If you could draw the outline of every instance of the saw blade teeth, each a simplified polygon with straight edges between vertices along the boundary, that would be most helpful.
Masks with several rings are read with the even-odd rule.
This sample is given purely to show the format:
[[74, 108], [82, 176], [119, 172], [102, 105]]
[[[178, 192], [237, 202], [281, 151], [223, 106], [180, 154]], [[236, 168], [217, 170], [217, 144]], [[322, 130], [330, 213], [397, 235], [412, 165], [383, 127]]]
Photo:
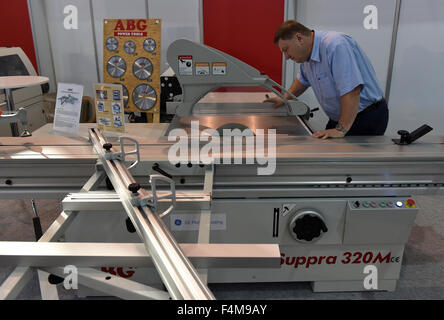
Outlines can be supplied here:
[[156, 92], [150, 85], [146, 84], [141, 84], [136, 87], [133, 92], [132, 96], [135, 106], [140, 110], [145, 110], [143, 111], [149, 110], [154, 107], [157, 101], [157, 96]]
[[105, 46], [109, 51], [113, 51], [117, 49], [118, 45], [118, 41], [117, 39], [113, 37], [108, 37], [110, 38], [107, 38]]
[[121, 77], [125, 74], [126, 70], [126, 63], [124, 59], [119, 56], [113, 56], [108, 60], [107, 65], [107, 71], [111, 76], [115, 78], [119, 78]]
[[133, 72], [134, 76], [140, 80], [145, 80], [149, 78], [152, 75], [153, 71], [153, 66], [150, 60], [146, 58], [142, 57], [136, 60], [133, 65]]
[[148, 38], [144, 40], [143, 47], [147, 52], [153, 52], [156, 48], [156, 42], [155, 40], [151, 38]]
[[114, 82], [114, 84], [118, 84], [122, 86], [122, 95], [124, 106], [124, 108], [126, 108], [128, 107], [129, 95], [128, 88], [127, 90], [126, 86], [122, 84], [123, 83]]
[[126, 42], [125, 42], [124, 47], [125, 53], [126, 51], [129, 55], [130, 54], [134, 53], [136, 49], [136, 45], [134, 41], [130, 40]]

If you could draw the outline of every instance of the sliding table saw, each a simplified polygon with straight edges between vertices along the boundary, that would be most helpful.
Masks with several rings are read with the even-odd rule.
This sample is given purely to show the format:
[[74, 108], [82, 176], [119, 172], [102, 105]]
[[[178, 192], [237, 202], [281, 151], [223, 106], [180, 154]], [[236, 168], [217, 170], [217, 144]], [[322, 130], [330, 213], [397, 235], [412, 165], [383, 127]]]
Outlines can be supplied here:
[[[0, 288], [4, 298], [13, 298], [32, 268], [38, 268], [41, 278], [49, 273], [63, 276], [60, 266], [77, 265], [81, 273], [81, 284], [92, 289], [126, 298], [148, 298], [209, 299], [214, 298], [205, 283], [272, 282], [310, 281], [314, 291], [343, 291], [394, 290], [400, 273], [404, 248], [419, 209], [414, 195], [441, 195], [444, 181], [444, 139], [437, 136], [418, 136], [404, 131], [400, 141], [384, 136], [319, 140], [311, 137], [308, 107], [296, 99], [286, 101], [285, 107], [274, 110], [269, 103], [199, 103], [200, 99], [219, 86], [260, 85], [281, 96], [279, 86], [250, 66], [217, 50], [185, 40], [178, 40], [168, 49], [168, 60], [183, 88], [183, 99], [171, 124], [128, 124], [126, 136], [135, 140], [120, 139], [80, 124], [79, 136], [65, 136], [52, 131], [48, 125], [36, 132], [31, 138], [0, 138], [0, 197], [4, 199], [19, 198], [62, 198], [63, 213], [37, 243], [0, 242], [1, 265], [16, 265], [15, 280], [9, 277]], [[368, 264], [377, 267], [377, 286], [365, 287], [365, 268]], [[150, 286], [156, 283], [165, 283], [167, 293]], [[111, 275], [111, 288], [104, 278]], [[128, 154], [134, 144], [137, 154]], [[201, 67], [198, 75], [195, 69], [196, 62]]]

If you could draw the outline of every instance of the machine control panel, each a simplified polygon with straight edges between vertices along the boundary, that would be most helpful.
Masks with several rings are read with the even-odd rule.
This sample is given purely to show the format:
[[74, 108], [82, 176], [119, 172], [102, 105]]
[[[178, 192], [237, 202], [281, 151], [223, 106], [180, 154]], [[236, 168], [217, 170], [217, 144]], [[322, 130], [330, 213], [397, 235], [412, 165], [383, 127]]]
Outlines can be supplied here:
[[394, 209], [400, 208], [407, 209], [412, 208], [417, 208], [417, 205], [414, 199], [410, 198], [383, 199], [368, 198], [364, 199], [357, 199], [349, 201], [350, 206], [355, 209], [371, 209], [373, 208], [378, 209], [382, 208], [387, 209], [393, 208]]

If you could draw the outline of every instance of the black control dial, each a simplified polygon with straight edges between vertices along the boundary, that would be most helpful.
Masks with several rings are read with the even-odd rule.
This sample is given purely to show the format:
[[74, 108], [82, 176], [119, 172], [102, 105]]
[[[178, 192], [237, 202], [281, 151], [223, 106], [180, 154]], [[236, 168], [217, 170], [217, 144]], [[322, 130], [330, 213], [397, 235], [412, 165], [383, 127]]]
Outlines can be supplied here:
[[292, 229], [297, 239], [305, 241], [311, 241], [316, 238], [320, 237], [322, 233], [327, 233], [328, 229], [325, 223], [322, 218], [316, 215], [305, 214], [295, 219]]

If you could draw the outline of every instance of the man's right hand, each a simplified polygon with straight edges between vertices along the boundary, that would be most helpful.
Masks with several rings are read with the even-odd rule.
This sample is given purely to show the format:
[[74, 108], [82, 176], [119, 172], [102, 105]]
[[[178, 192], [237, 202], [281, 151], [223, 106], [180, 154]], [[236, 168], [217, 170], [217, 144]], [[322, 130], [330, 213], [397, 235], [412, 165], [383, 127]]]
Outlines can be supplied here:
[[275, 109], [280, 107], [284, 105], [285, 103], [281, 98], [276, 96], [271, 98], [267, 95], [266, 94], [266, 99], [262, 102], [269, 102], [273, 103], [273, 108]]

